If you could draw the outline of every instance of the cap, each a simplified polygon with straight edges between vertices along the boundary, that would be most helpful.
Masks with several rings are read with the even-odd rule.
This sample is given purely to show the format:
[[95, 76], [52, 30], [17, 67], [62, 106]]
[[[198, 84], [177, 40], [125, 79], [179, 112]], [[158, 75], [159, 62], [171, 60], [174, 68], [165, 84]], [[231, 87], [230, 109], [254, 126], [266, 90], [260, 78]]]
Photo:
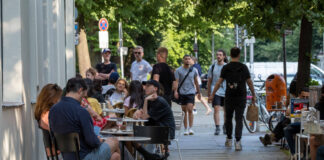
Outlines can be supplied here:
[[119, 74], [116, 72], [112, 72], [110, 75], [108, 80], [110, 81], [108, 82], [115, 84], [113, 83], [117, 83], [116, 82], [119, 78]]
[[111, 50], [108, 48], [104, 48], [106, 49], [103, 49], [101, 53], [104, 54], [102, 53], [110, 52], [111, 54]]
[[159, 83], [157, 81], [153, 80], [149, 80], [147, 81], [143, 81], [142, 84], [145, 85], [150, 84], [148, 85], [153, 85], [153, 86], [158, 88], [159, 90], [160, 86]]

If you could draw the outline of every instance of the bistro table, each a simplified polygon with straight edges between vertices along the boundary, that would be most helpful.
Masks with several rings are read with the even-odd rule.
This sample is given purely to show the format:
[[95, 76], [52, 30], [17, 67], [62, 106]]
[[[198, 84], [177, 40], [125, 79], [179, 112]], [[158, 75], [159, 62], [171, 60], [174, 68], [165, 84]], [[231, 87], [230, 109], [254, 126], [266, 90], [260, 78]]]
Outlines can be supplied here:
[[100, 131], [100, 134], [104, 134], [119, 135], [132, 135], [133, 133], [133, 131], [131, 130], [123, 130], [119, 131], [116, 129], [117, 130], [113, 129], [107, 129]]
[[125, 110], [123, 109], [111, 109], [105, 108], [101, 110], [104, 112], [117, 113], [121, 113], [121, 114], [125, 113]]

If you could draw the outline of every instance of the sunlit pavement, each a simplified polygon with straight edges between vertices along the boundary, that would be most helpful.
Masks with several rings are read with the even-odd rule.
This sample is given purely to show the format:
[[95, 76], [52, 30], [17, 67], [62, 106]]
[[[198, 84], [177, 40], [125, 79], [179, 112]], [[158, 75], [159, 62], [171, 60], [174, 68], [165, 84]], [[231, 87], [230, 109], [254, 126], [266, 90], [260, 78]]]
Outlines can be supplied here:
[[[248, 132], [244, 125], [243, 128], [243, 133], [242, 142], [243, 150], [238, 152], [234, 150], [234, 144], [232, 148], [226, 148], [224, 145], [226, 136], [222, 134], [215, 136], [214, 133], [215, 128], [213, 118], [213, 113], [207, 116], [205, 114], [205, 109], [200, 102], [196, 103], [198, 112], [195, 116], [193, 128], [196, 134], [192, 136], [185, 136], [181, 134], [179, 145], [181, 150], [182, 158], [184, 160], [213, 160], [218, 159], [241, 160], [287, 160], [288, 156], [281, 151], [279, 146], [273, 145], [265, 147], [261, 144], [258, 137], [264, 135], [266, 131], [265, 127], [260, 126], [260, 132], [252, 134]], [[174, 141], [170, 147], [170, 160], [175, 160], [179, 159], [178, 152]], [[175, 110], [181, 110], [179, 105], [173, 104], [172, 109]], [[221, 124], [223, 124], [223, 118], [221, 118]], [[221, 111], [221, 117], [223, 114]]]

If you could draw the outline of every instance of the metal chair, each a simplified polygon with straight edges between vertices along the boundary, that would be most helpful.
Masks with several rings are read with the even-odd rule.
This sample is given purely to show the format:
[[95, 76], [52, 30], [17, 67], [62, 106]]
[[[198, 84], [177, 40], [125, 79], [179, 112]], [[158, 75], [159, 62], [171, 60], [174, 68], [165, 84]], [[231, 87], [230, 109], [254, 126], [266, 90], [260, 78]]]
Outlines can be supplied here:
[[179, 155], [179, 159], [182, 160], [182, 157], [179, 145], [179, 139], [181, 135], [181, 130], [184, 118], [185, 113], [182, 111], [173, 111], [173, 113], [175, 121], [175, 127], [176, 125], [175, 131], [177, 132], [174, 139], [171, 139], [171, 141], [175, 141], [176, 143]]
[[[48, 160], [52, 159], [53, 160], [56, 158], [56, 160], [59, 160], [56, 147], [55, 146], [53, 142], [53, 140], [52, 136], [49, 131], [44, 129], [40, 128], [42, 131], [43, 135], [43, 139], [45, 150], [46, 155], [47, 159]], [[46, 149], [46, 148], [49, 148], [49, 154]], [[53, 146], [54, 148], [55, 153], [53, 153]]]
[[169, 137], [169, 127], [155, 126], [134, 126], [133, 131], [134, 129], [134, 136], [143, 137], [149, 137], [152, 139], [149, 141], [145, 141], [140, 143], [149, 144], [163, 144], [164, 146], [165, 154], [163, 155], [165, 160], [170, 155], [166, 154], [168, 153]]
[[79, 134], [75, 132], [70, 132], [72, 133], [63, 133], [65, 134], [58, 133], [54, 133], [54, 139], [55, 145], [61, 152], [62, 153], [75, 153], [75, 159], [80, 160], [79, 152], [80, 150]]
[[295, 139], [295, 150], [298, 155], [298, 160], [302, 159], [301, 158], [301, 152], [300, 150], [301, 146], [301, 142], [300, 144], [301, 139], [307, 139], [306, 149], [305, 153], [306, 151], [306, 159], [308, 156], [308, 148], [309, 144], [310, 136], [309, 134], [305, 132], [303, 133], [304, 126], [305, 124], [305, 120], [308, 113], [308, 111], [303, 111], [301, 117], [301, 122], [300, 133], [297, 133]]

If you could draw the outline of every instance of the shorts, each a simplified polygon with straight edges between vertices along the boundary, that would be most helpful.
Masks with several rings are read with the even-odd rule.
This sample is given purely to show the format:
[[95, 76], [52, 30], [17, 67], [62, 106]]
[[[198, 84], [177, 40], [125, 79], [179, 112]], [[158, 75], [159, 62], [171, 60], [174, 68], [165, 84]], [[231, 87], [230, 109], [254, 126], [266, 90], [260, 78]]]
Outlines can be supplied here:
[[215, 95], [213, 99], [212, 106], [212, 107], [219, 106], [224, 106], [225, 98], [217, 95]]
[[195, 104], [195, 94], [191, 94], [185, 95], [180, 94], [179, 96], [179, 100], [181, 105], [187, 105], [189, 103]]
[[111, 156], [111, 151], [109, 145], [106, 143], [101, 143], [101, 145], [97, 148], [93, 150], [84, 157], [83, 160], [91, 160], [95, 159], [102, 160], [109, 160]]

